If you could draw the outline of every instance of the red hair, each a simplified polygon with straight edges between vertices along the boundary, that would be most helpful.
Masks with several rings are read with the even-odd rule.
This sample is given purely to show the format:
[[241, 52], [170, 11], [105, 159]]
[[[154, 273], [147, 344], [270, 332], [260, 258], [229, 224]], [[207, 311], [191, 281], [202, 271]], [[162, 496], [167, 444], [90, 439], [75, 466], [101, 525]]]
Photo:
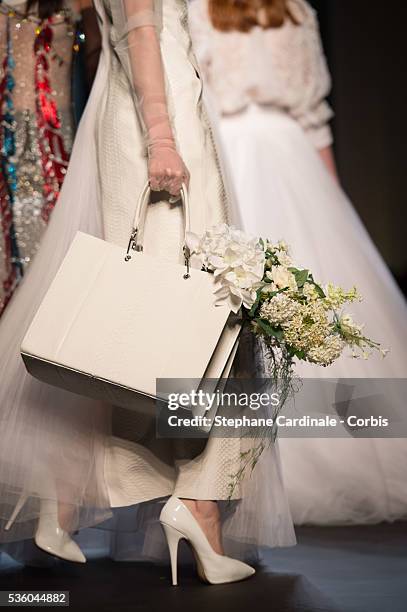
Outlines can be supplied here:
[[208, 0], [209, 15], [213, 25], [217, 29], [223, 31], [231, 31], [235, 30], [243, 32], [249, 32], [254, 26], [259, 26], [265, 29], [282, 27], [287, 18], [298, 25], [298, 20], [291, 11], [288, 4], [288, 0], [260, 0], [256, 3], [252, 0]]

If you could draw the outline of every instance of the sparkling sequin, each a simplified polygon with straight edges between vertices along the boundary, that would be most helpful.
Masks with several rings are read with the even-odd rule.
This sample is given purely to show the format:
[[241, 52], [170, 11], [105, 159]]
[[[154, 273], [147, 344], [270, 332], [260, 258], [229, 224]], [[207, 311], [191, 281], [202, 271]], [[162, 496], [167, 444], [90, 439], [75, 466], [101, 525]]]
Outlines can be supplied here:
[[[39, 134], [35, 114], [29, 111], [24, 111], [16, 115], [17, 129], [16, 128], [17, 172], [18, 179], [14, 207], [14, 215], [15, 231], [20, 249], [20, 256], [26, 266], [37, 252], [46, 223], [41, 215], [44, 202], [43, 192], [44, 182], [39, 144]], [[63, 138], [69, 150], [72, 144], [72, 127], [69, 112], [67, 116], [61, 115]]]
[[[75, 42], [81, 39], [75, 30], [69, 9], [65, 9], [53, 17], [51, 22], [40, 23], [34, 15], [23, 19], [24, 3], [21, 10], [9, 11], [3, 2], [0, 6], [0, 54], [3, 64], [0, 80], [4, 85], [0, 127], [1, 164], [0, 169], [0, 313], [19, 280], [15, 273], [16, 266], [24, 270], [35, 255], [45, 228], [47, 219], [55, 203], [66, 171], [73, 133], [70, 93], [73, 34]], [[47, 79], [36, 79], [44, 105], [39, 111], [44, 111], [42, 123], [36, 103], [35, 79], [38, 58]], [[39, 42], [43, 44], [39, 58], [34, 52], [35, 46]], [[10, 275], [10, 265], [14, 266], [14, 279]], [[12, 95], [4, 95], [8, 90]], [[41, 87], [48, 87], [47, 92]]]
[[8, 301], [23, 274], [18, 244], [15, 232], [14, 217], [14, 204], [17, 185], [15, 162], [15, 126], [13, 92], [15, 85], [13, 73], [15, 65], [13, 55], [13, 43], [11, 33], [10, 20], [8, 18], [6, 32], [6, 53], [3, 63], [3, 73], [0, 85], [0, 95], [1, 129], [0, 199], [1, 227], [4, 240], [3, 254], [4, 252], [3, 271], [1, 279], [2, 300], [0, 305], [1, 309]]

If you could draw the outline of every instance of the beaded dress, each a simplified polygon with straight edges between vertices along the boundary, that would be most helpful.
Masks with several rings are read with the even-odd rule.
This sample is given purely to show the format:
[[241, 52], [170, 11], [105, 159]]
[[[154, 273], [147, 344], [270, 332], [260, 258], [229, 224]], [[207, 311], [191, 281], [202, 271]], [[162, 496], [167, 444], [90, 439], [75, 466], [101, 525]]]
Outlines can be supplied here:
[[19, 1], [0, 4], [0, 111], [1, 115], [0, 138], [1, 156], [0, 183], [0, 313], [2, 312], [27, 267], [37, 251], [42, 236], [58, 197], [65, 175], [70, 154], [74, 127], [71, 100], [72, 60], [81, 40], [76, 30], [76, 16], [69, 3], [61, 12], [42, 22], [34, 12], [25, 17], [25, 4]]

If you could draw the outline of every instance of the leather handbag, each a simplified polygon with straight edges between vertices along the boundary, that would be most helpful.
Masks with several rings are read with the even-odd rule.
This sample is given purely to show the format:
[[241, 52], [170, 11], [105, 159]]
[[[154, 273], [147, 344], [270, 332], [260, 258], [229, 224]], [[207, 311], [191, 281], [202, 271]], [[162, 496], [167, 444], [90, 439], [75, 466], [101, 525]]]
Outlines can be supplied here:
[[149, 398], [154, 400], [161, 395], [157, 389], [157, 379], [166, 379], [169, 383], [166, 388], [178, 393], [195, 391], [204, 385], [206, 390], [216, 390], [219, 381], [228, 377], [238, 343], [240, 325], [226, 306], [215, 306], [214, 275], [190, 266], [190, 253], [186, 240], [190, 227], [188, 191], [183, 187], [181, 196], [184, 212], [184, 265], [143, 253], [142, 231], [150, 197], [150, 187], [146, 185], [139, 199], [127, 252], [121, 247], [81, 232], [77, 233], [22, 342], [21, 353], [28, 372], [39, 380], [70, 391], [128, 409], [151, 411]]

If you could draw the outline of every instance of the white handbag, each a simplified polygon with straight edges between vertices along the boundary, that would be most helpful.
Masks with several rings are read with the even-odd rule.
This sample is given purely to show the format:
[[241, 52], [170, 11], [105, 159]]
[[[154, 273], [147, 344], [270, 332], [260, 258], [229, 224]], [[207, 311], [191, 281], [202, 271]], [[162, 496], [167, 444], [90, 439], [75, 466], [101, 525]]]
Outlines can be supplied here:
[[127, 253], [119, 246], [81, 232], [77, 233], [22, 342], [21, 353], [28, 372], [43, 382], [115, 405], [136, 410], [152, 410], [148, 398], [158, 397], [156, 379], [170, 379], [171, 392], [188, 392], [204, 384], [205, 388], [215, 390], [219, 380], [228, 376], [237, 347], [240, 327], [226, 306], [214, 306], [214, 275], [189, 266], [190, 254], [185, 240], [190, 227], [190, 216], [187, 189], [182, 190], [185, 236], [184, 248], [185, 264], [173, 263], [143, 253], [141, 236], [151, 189], [146, 185], [139, 199]]

